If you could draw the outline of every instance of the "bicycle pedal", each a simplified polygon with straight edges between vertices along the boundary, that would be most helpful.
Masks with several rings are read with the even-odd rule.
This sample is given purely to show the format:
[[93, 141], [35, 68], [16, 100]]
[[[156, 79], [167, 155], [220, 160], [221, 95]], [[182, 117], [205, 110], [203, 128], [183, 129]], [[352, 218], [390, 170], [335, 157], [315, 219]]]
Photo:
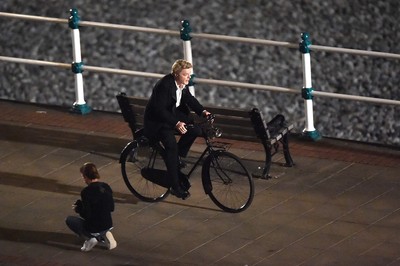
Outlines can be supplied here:
[[184, 191], [180, 189], [176, 190], [171, 187], [170, 190], [171, 194], [175, 196], [184, 200], [190, 197], [190, 193], [188, 191]]
[[187, 176], [181, 172], [179, 174], [179, 178], [180, 184], [184, 190], [188, 191], [191, 187], [190, 181], [189, 180]]
[[130, 162], [135, 163], [139, 161], [133, 156], [130, 156], [127, 160], [127, 162]]
[[187, 167], [187, 163], [180, 158], [179, 159], [179, 169], [182, 169]]

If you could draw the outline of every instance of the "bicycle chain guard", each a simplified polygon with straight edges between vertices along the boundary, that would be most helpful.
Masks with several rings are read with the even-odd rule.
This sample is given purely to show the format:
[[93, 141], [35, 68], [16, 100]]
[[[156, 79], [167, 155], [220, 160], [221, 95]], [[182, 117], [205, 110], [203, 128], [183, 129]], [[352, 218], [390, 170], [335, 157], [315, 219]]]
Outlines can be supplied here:
[[152, 168], [145, 167], [141, 169], [141, 173], [142, 177], [149, 181], [166, 188], [168, 188], [170, 187], [170, 183], [168, 178], [167, 171], [165, 170], [156, 169]]

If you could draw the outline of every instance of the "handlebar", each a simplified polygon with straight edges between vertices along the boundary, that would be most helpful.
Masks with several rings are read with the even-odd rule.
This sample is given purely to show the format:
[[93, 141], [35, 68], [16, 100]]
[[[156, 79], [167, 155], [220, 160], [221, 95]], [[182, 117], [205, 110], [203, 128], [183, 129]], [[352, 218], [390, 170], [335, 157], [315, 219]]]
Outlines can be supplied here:
[[[206, 118], [206, 121], [198, 123], [201, 125], [203, 131], [204, 137], [211, 139], [221, 137], [222, 133], [222, 131], [218, 128], [212, 125], [214, 121], [216, 116], [214, 114], [210, 114], [204, 118]], [[188, 128], [195, 126], [192, 124], [186, 124], [185, 127]]]
[[206, 119], [207, 121], [212, 123], [214, 121], [215, 117], [215, 115], [214, 114], [210, 114], [206, 116]]
[[212, 125], [214, 121], [216, 116], [213, 114], [209, 114], [206, 118], [207, 124], [208, 122], [209, 127], [207, 127], [204, 133], [206, 134], [207, 138], [214, 139], [212, 138], [217, 138], [221, 137], [222, 133], [222, 131], [218, 128]]

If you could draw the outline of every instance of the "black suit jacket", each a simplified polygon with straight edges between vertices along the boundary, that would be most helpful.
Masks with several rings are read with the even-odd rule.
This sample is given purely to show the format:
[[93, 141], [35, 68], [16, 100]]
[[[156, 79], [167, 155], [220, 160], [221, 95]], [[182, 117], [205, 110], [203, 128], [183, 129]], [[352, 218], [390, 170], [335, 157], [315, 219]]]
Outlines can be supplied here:
[[144, 121], [145, 134], [148, 136], [155, 136], [160, 129], [163, 128], [174, 129], [178, 121], [189, 123], [191, 122], [189, 115], [191, 109], [193, 111], [200, 116], [204, 108], [198, 101], [190, 92], [187, 86], [183, 89], [181, 101], [179, 108], [176, 107], [176, 85], [172, 74], [168, 74], [158, 81], [154, 87], [150, 98], [145, 110]]

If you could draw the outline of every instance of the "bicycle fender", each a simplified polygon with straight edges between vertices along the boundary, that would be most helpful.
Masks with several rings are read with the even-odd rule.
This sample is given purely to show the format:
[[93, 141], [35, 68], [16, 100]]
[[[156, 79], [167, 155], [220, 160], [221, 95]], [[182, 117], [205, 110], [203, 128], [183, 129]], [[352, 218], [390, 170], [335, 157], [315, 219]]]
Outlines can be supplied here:
[[126, 158], [127, 154], [135, 147], [136, 147], [137, 143], [136, 141], [132, 141], [128, 143], [123, 149], [120, 155], [119, 162], [120, 163], [122, 162], [122, 158]]
[[222, 151], [214, 151], [209, 155], [207, 157], [204, 161], [202, 168], [202, 183], [204, 190], [207, 195], [212, 191], [212, 184], [210, 178], [209, 169], [210, 171], [210, 165], [213, 158], [220, 156], [218, 155], [224, 152], [224, 151], [220, 150]]
[[202, 169], [202, 183], [204, 190], [207, 195], [212, 191], [212, 186], [209, 174], [209, 166], [211, 161], [210, 157], [207, 157], [203, 164]]

